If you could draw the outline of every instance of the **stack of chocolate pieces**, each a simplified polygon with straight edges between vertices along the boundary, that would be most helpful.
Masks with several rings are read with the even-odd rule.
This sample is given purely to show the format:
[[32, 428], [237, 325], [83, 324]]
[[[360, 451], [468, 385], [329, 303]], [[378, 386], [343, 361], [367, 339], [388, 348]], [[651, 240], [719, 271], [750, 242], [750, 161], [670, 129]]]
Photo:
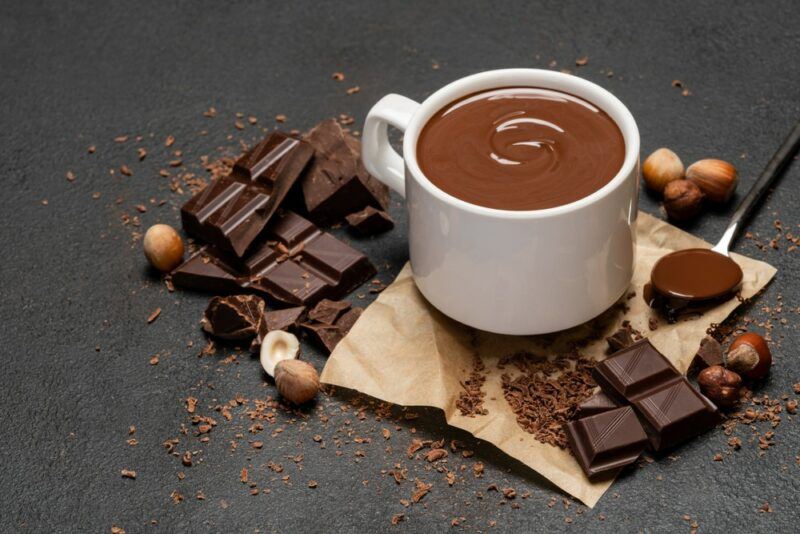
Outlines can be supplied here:
[[[374, 275], [377, 271], [365, 255], [321, 229], [317, 225], [346, 220], [359, 234], [373, 234], [391, 229], [394, 225], [387, 213], [389, 194], [387, 188], [367, 173], [360, 159], [360, 142], [342, 129], [334, 119], [316, 125], [302, 140], [276, 130], [237, 160], [229, 175], [219, 177], [185, 203], [181, 210], [182, 223], [186, 232], [203, 245], [170, 274], [175, 286], [220, 294], [251, 293], [245, 296], [211, 300], [203, 324], [207, 331], [223, 339], [252, 339], [255, 347], [269, 330], [299, 325], [306, 308], [321, 302], [336, 302]], [[311, 319], [306, 328], [328, 349], [336, 343], [358, 316], [358, 311], [347, 308], [326, 323]], [[266, 312], [262, 296], [273, 306], [293, 308]], [[301, 194], [302, 201], [294, 202]]]
[[578, 419], [567, 424], [567, 433], [572, 451], [586, 474], [591, 478], [610, 473], [635, 462], [645, 450], [664, 451], [714, 426], [719, 418], [717, 407], [696, 390], [646, 338], [619, 351], [596, 366], [593, 373], [602, 390], [582, 403], [577, 410]]

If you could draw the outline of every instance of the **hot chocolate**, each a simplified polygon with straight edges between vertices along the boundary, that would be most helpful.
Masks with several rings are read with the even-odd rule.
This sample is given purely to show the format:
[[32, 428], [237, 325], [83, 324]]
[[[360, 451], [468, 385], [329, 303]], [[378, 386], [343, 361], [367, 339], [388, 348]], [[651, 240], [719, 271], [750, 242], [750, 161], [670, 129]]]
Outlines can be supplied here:
[[505, 87], [471, 94], [452, 102], [436, 113], [421, 130], [417, 146], [417, 157], [421, 170], [432, 183], [449, 194], [472, 204], [504, 210], [536, 210], [565, 205], [585, 197], [605, 186], [619, 171], [624, 160], [625, 144], [620, 129], [607, 113], [579, 97], [548, 89], [528, 87]]

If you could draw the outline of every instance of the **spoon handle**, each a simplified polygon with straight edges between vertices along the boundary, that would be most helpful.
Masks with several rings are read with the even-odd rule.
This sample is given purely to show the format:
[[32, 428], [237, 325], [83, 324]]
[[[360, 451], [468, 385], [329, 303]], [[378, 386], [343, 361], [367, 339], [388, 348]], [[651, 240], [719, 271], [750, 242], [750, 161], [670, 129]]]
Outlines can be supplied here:
[[712, 250], [727, 255], [730, 245], [737, 235], [741, 223], [751, 212], [754, 207], [765, 193], [771, 184], [781, 173], [789, 163], [800, 146], [800, 121], [788, 136], [769, 162], [753, 186], [743, 199], [733, 215], [729, 224], [720, 240]]

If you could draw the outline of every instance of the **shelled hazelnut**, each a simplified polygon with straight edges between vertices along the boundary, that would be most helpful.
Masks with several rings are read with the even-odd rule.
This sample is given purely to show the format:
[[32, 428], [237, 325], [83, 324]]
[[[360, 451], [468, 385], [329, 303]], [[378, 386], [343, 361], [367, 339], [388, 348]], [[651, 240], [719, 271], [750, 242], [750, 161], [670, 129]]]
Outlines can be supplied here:
[[742, 379], [740, 375], [719, 365], [715, 365], [706, 368], [698, 374], [698, 383], [704, 395], [705, 395], [716, 404], [721, 407], [730, 407], [738, 402], [742, 383]]
[[684, 166], [679, 157], [671, 150], [667, 148], [659, 148], [647, 157], [642, 166], [642, 170], [644, 182], [648, 189], [660, 194], [663, 193], [665, 187], [671, 182], [684, 178]]
[[727, 367], [747, 378], [754, 380], [758, 380], [766, 376], [770, 369], [772, 362], [772, 358], [770, 350], [766, 342], [763, 337], [756, 333], [748, 332], [739, 336], [732, 342], [728, 352], [727, 363]]
[[669, 218], [678, 221], [687, 221], [697, 216], [701, 209], [704, 195], [700, 188], [692, 182], [683, 179], [669, 182], [664, 189], [663, 205]]
[[738, 183], [738, 174], [736, 168], [729, 163], [718, 159], [704, 159], [691, 164], [686, 171], [686, 179], [699, 187], [709, 201], [720, 204], [726, 203], [732, 196]]
[[184, 253], [184, 245], [182, 239], [175, 229], [168, 225], [164, 224], [155, 224], [148, 229], [143, 240], [143, 245], [144, 253], [147, 259], [152, 266], [162, 272], [169, 272], [180, 264]]

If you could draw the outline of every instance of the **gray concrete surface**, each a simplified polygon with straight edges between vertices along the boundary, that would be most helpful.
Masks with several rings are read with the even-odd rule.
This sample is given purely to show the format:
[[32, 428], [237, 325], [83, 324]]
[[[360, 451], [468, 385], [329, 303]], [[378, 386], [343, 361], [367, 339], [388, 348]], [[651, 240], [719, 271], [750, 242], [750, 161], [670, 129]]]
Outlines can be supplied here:
[[[172, 157], [163, 146], [164, 136], [174, 134], [187, 166], [199, 172], [198, 157], [258, 136], [257, 128], [234, 129], [235, 111], [254, 115], [271, 128], [275, 114], [286, 114], [288, 128], [304, 129], [329, 116], [349, 112], [360, 123], [372, 103], [389, 91], [420, 99], [447, 82], [476, 71], [509, 66], [566, 68], [617, 93], [638, 119], [644, 152], [670, 145], [687, 162], [712, 155], [736, 162], [746, 189], [800, 116], [800, 12], [794, 2], [491, 2], [47, 2], [6, 0], [0, 4], [0, 84], [1, 238], [2, 440], [0, 446], [0, 531], [109, 532], [113, 524], [131, 532], [362, 532], [367, 531], [688, 532], [694, 520], [703, 532], [797, 532], [800, 425], [785, 418], [769, 451], [761, 458], [747, 428], [738, 430], [746, 446], [717, 463], [711, 457], [728, 449], [719, 429], [678, 449], [675, 461], [665, 458], [623, 476], [592, 511], [574, 502], [565, 510], [561, 492], [500, 452], [444, 425], [440, 413], [418, 409], [420, 418], [377, 421], [369, 408], [362, 422], [344, 394], [292, 415], [281, 409], [257, 438], [246, 431], [250, 421], [238, 411], [230, 423], [212, 408], [240, 394], [250, 399], [274, 394], [274, 386], [261, 376], [256, 359], [239, 352], [236, 364], [224, 361], [234, 350], [197, 358], [205, 340], [197, 323], [208, 297], [168, 291], [148, 270], [122, 214], [139, 215], [143, 227], [156, 222], [178, 223], [179, 197], [157, 173]], [[778, 266], [778, 277], [745, 314], [774, 325], [776, 368], [762, 391], [778, 397], [800, 380], [797, 271], [800, 254], [783, 238], [778, 249], [757, 247], [777, 234], [774, 220], [799, 235], [800, 165], [793, 165], [748, 227], [756, 239], [741, 239], [735, 249]], [[417, 437], [459, 439], [476, 456], [447, 463], [458, 472], [455, 485], [404, 454], [414, 429]], [[380, 266], [379, 278], [389, 282], [407, 258], [402, 204], [395, 198], [396, 231], [377, 239], [351, 240]], [[192, 426], [183, 404], [188, 395], [199, 398], [198, 412], [221, 420], [207, 444], [179, 433], [182, 424]], [[405, 507], [414, 482], [397, 483], [385, 473], [397, 462], [434, 488], [420, 503]], [[688, 229], [710, 241], [720, 235], [732, 207], [709, 213]], [[187, 468], [163, 450], [162, 441], [180, 436], [179, 451], [196, 451], [194, 466]], [[239, 479], [243, 466], [266, 494], [252, 496]], [[517, 489], [514, 505], [486, 488], [492, 484]], [[303, 352], [320, 369], [325, 358], [305, 343]], [[658, 214], [657, 201], [642, 194], [641, 210]], [[475, 460], [487, 465], [483, 479], [471, 476]], [[109, 175], [122, 164], [130, 165], [134, 176]], [[144, 319], [158, 306], [162, 316], [149, 326]], [[283, 463], [284, 474], [269, 471], [268, 461]], [[210, 105], [219, 111], [215, 120], [201, 116]], [[121, 478], [120, 469], [136, 470], [136, 480]], [[347, 74], [342, 84], [330, 80], [334, 70]], [[406, 520], [392, 528], [391, 516], [403, 512]], [[149, 152], [143, 163], [135, 157], [139, 145]], [[574, 59], [586, 55], [589, 65], [577, 69]], [[170, 495], [177, 489], [186, 499], [175, 505]], [[265, 441], [260, 451], [249, 447], [253, 438]], [[133, 136], [126, 144], [113, 143], [119, 134]], [[681, 79], [691, 96], [670, 85]], [[149, 198], [168, 201], [161, 208], [148, 204]], [[73, 184], [64, 179], [69, 169], [78, 177]], [[348, 96], [344, 89], [358, 85], [361, 92]], [[380, 437], [384, 426], [393, 432], [390, 440]], [[147, 213], [136, 213], [137, 203], [147, 203]], [[303, 453], [302, 463], [285, 458]], [[767, 501], [772, 513], [757, 511]], [[326, 448], [311, 439], [319, 433]]]

